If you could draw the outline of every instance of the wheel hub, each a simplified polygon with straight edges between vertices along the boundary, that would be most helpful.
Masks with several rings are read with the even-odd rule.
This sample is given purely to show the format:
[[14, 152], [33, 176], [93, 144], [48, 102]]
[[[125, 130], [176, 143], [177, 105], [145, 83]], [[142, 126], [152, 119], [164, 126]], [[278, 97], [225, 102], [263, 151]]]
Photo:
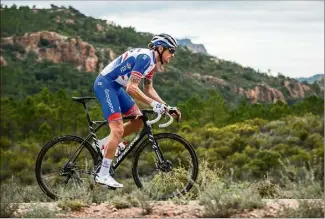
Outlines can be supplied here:
[[165, 161], [165, 162], [159, 165], [159, 169], [164, 172], [168, 172], [172, 171], [172, 162], [168, 160]]
[[68, 163], [67, 162], [61, 170], [61, 175], [68, 175], [72, 173], [74, 171], [72, 171], [75, 166], [73, 166], [75, 165], [71, 162]]

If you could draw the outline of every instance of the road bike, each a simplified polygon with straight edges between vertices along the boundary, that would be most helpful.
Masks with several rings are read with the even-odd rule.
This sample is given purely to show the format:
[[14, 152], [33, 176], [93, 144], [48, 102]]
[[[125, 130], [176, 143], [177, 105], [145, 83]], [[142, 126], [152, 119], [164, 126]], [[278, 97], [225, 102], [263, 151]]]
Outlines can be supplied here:
[[[113, 161], [110, 170], [111, 175], [115, 176], [116, 170], [123, 161], [136, 149], [133, 154], [132, 169], [132, 176], [137, 187], [147, 192], [151, 195], [158, 199], [164, 200], [175, 197], [179, 197], [185, 194], [193, 187], [198, 175], [198, 159], [194, 148], [189, 142], [179, 135], [171, 133], [161, 133], [153, 134], [153, 125], [161, 119], [163, 115], [157, 114], [151, 110], [142, 110], [142, 116], [133, 116], [123, 117], [123, 120], [138, 119], [142, 119], [143, 123], [143, 128], [123, 151]], [[73, 135], [67, 135], [56, 137], [49, 141], [41, 150], [37, 158], [35, 166], [35, 172], [37, 181], [41, 189], [46, 195], [52, 199], [56, 199], [69, 190], [73, 192], [78, 193], [76, 189], [85, 187], [87, 191], [94, 188], [96, 184], [94, 179], [99, 170], [103, 156], [98, 143], [96, 132], [106, 124], [108, 120], [98, 121], [91, 121], [86, 102], [96, 98], [94, 97], [72, 97], [72, 99], [83, 105], [89, 127], [90, 132], [87, 137], [83, 138]], [[173, 118], [167, 111], [164, 118], [169, 117], [169, 121], [163, 124], [158, 125], [161, 129], [168, 126], [173, 123]], [[149, 121], [149, 115], [158, 115], [155, 119]]]

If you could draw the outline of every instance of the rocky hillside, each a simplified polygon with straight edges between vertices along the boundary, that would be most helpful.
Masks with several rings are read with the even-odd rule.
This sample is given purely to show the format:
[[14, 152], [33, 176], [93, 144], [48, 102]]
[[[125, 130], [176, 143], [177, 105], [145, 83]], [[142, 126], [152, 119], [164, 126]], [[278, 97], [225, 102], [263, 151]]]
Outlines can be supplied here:
[[207, 55], [208, 55], [208, 54], [203, 44], [195, 44], [190, 41], [192, 40], [185, 38], [187, 39], [177, 39], [179, 45], [182, 46], [186, 47], [192, 51], [192, 52], [197, 53], [201, 53]]
[[[55, 32], [42, 31], [38, 32], [27, 33], [22, 36], [10, 37], [6, 37], [2, 38], [3, 45], [17, 45], [22, 46], [23, 50], [25, 50], [23, 54], [19, 53], [16, 54], [16, 58], [20, 60], [25, 60], [27, 53], [31, 51], [36, 53], [38, 57], [37, 61], [39, 62], [45, 59], [54, 62], [52, 63], [71, 62], [80, 70], [82, 69], [88, 72], [95, 72], [103, 68], [104, 64], [102, 60], [107, 59], [110, 61], [116, 58], [116, 54], [112, 50], [108, 48], [99, 48], [95, 49], [93, 45], [87, 42], [82, 41], [79, 37], [70, 37], [59, 34]], [[6, 60], [1, 56], [3, 61], [3, 65], [6, 65]]]
[[[129, 47], [145, 47], [152, 36], [150, 33], [140, 33], [131, 28], [126, 28], [101, 20], [88, 17], [71, 7], [67, 8], [60, 8], [53, 5], [51, 9], [31, 9], [27, 7], [21, 7], [1, 8], [1, 65], [4, 81], [11, 81], [11, 86], [7, 84], [3, 87], [2, 95], [16, 96], [17, 92], [12, 90], [12, 86], [20, 84], [20, 78], [16, 74], [17, 68], [31, 56], [35, 58], [35, 65], [23, 77], [29, 75], [30, 87], [37, 82], [45, 86], [48, 81], [59, 86], [63, 83], [57, 79], [49, 81], [48, 76], [34, 76], [42, 71], [46, 74], [51, 71], [39, 67], [46, 61], [50, 61], [53, 65], [65, 63], [83, 73], [91, 75], [87, 85], [91, 94], [92, 81], [103, 67], [119, 54]], [[196, 94], [206, 97], [209, 90], [215, 90], [223, 95], [229, 102], [236, 103], [243, 99], [248, 99], [254, 103], [267, 103], [279, 101], [292, 102], [313, 95], [323, 95], [323, 88], [318, 85], [309, 85], [300, 83], [294, 79], [282, 76], [276, 77], [269, 76], [265, 73], [256, 71], [251, 68], [243, 67], [238, 64], [200, 53], [193, 53], [193, 49], [188, 46], [178, 50], [173, 63], [167, 67], [164, 74], [156, 74], [155, 85], [158, 91], [167, 100], [174, 103], [185, 100]], [[21, 92], [21, 95], [29, 95], [35, 93], [35, 89], [30, 88]], [[80, 84], [72, 84], [76, 89], [80, 88]], [[178, 98], [174, 97], [173, 93], [178, 93]], [[45, 81], [39, 81], [40, 77]]]

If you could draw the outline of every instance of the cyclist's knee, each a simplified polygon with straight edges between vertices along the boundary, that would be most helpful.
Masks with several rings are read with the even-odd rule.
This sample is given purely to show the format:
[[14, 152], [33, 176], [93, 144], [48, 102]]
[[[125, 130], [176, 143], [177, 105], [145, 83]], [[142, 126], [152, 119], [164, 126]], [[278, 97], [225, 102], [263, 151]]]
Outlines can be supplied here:
[[117, 138], [118, 139], [122, 138], [124, 132], [123, 123], [121, 122], [113, 122], [110, 124], [111, 134], [112, 136], [113, 134], [113, 138]]
[[114, 138], [118, 139], [122, 138], [124, 131], [123, 127], [117, 129], [111, 130], [111, 134], [112, 134]]

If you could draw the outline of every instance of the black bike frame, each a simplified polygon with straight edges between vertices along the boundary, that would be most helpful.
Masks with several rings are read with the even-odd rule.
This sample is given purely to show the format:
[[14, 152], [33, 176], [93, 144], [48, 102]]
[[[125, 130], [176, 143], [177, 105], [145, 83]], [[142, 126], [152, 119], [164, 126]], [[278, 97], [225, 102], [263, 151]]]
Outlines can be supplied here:
[[[139, 144], [143, 138], [147, 135], [150, 142], [152, 142], [152, 147], [156, 154], [160, 164], [164, 163], [165, 159], [161, 152], [161, 151], [153, 135], [152, 130], [152, 126], [147, 124], [148, 118], [148, 114], [154, 112], [151, 110], [142, 110], [142, 116], [133, 116], [123, 117], [124, 120], [133, 119], [142, 119], [143, 121], [144, 127], [141, 131], [135, 138], [115, 160], [112, 165], [114, 171], [122, 162], [135, 147], [135, 146]], [[73, 162], [75, 161], [81, 152], [84, 146], [84, 143], [88, 141], [92, 137], [95, 143], [95, 147], [97, 151], [97, 153], [101, 155], [101, 152], [99, 148], [97, 137], [95, 133], [103, 126], [107, 124], [107, 120], [101, 121], [91, 121], [88, 112], [85, 102], [82, 102], [86, 115], [90, 130], [90, 134], [88, 135], [77, 149], [72, 155], [66, 165], [72, 161]], [[99, 161], [102, 161], [102, 156], [98, 156]], [[94, 129], [93, 125], [98, 125], [98, 126]], [[73, 156], [76, 158], [72, 160]]]

